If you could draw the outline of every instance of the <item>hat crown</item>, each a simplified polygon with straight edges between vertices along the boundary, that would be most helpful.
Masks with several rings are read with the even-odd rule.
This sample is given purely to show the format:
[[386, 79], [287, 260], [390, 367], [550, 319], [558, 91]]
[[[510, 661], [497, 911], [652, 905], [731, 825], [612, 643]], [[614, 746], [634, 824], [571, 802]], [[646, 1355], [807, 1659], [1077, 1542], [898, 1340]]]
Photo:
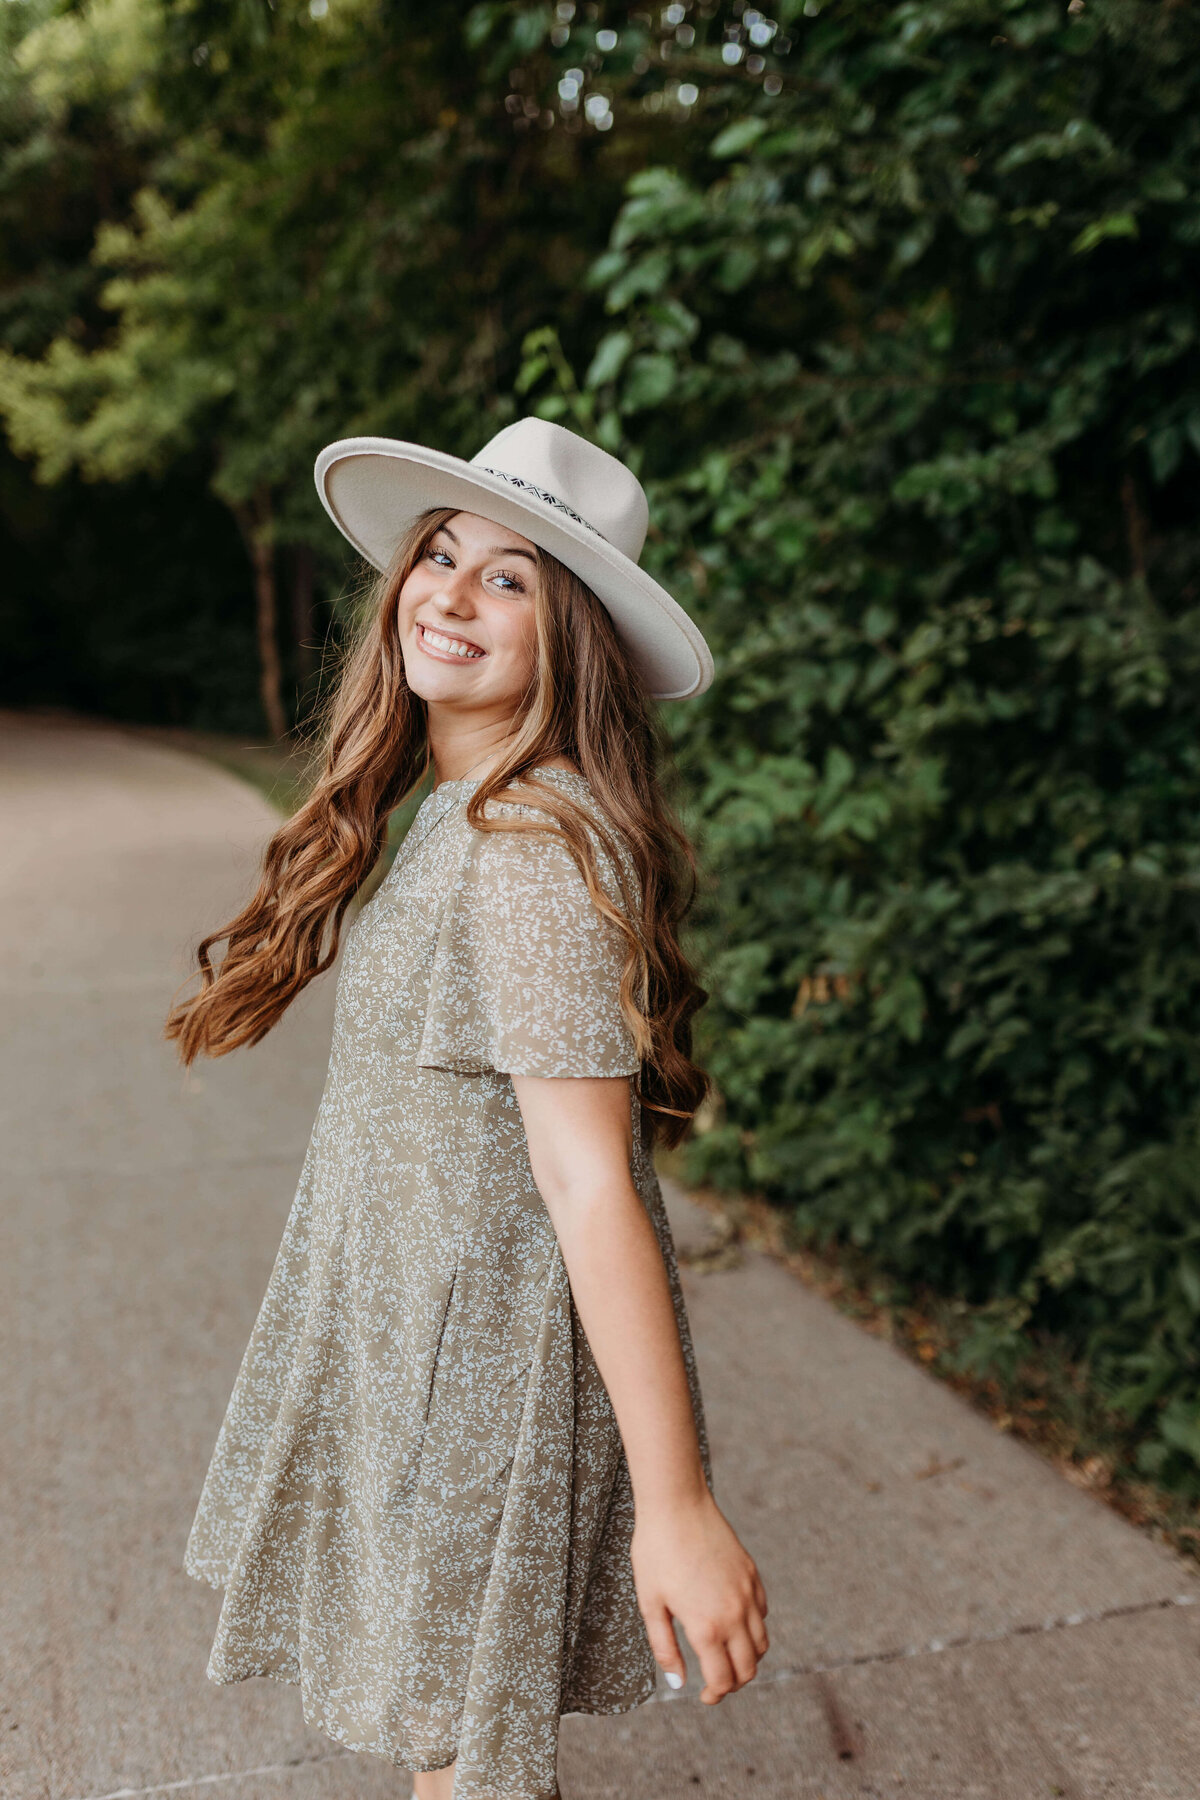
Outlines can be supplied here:
[[535, 495], [562, 506], [591, 526], [633, 562], [638, 562], [644, 543], [649, 519], [646, 495], [635, 475], [619, 460], [576, 433], [550, 421], [529, 416], [502, 429], [470, 460], [473, 466], [499, 474], [535, 491]]

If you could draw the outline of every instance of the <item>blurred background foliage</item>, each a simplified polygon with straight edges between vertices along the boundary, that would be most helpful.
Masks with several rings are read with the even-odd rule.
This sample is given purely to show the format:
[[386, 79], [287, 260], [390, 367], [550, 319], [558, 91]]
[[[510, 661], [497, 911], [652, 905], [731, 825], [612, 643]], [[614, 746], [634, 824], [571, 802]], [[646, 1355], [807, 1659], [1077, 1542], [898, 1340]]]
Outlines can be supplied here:
[[650, 489], [654, 524], [645, 560], [704, 626], [718, 665], [708, 694], [665, 710], [705, 871], [692, 939], [711, 993], [698, 1044], [716, 1085], [686, 1150], [692, 1177], [786, 1206], [803, 1241], [846, 1243], [971, 1305], [964, 1365], [1000, 1366], [1041, 1330], [1085, 1358], [1098, 1389], [1140, 1429], [1143, 1473], [1200, 1494], [1200, 542], [1194, 502], [1200, 445], [1200, 20], [1193, 0], [781, 0], [768, 15], [739, 4], [422, 6], [385, 0], [8, 0], [0, 113], [0, 403], [9, 435], [0, 480], [6, 563], [4, 697], [78, 703], [116, 716], [279, 733], [307, 717], [352, 576], [312, 493], [312, 457], [331, 437], [379, 431], [465, 454], [525, 410], [561, 420], [630, 460]]

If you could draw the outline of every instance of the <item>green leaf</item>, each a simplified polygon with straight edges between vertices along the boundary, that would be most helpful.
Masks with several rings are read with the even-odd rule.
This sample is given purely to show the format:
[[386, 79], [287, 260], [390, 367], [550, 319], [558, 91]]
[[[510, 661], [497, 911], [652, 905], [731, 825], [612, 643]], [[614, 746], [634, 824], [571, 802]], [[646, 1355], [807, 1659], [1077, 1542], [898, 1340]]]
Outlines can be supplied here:
[[1200, 1407], [1176, 1397], [1165, 1407], [1159, 1421], [1159, 1430], [1164, 1441], [1173, 1448], [1182, 1452], [1193, 1462], [1200, 1465]]
[[728, 124], [709, 145], [710, 156], [723, 159], [732, 157], [752, 147], [768, 129], [768, 121], [758, 117], [745, 117]]
[[1148, 199], [1162, 203], [1180, 203], [1188, 198], [1189, 190], [1186, 182], [1180, 175], [1165, 167], [1160, 166], [1143, 171], [1139, 183], [1142, 194]]
[[921, 983], [913, 973], [909, 972], [887, 982], [873, 1005], [873, 1021], [877, 1028], [894, 1026], [909, 1043], [917, 1043], [921, 1036], [926, 1002]]
[[735, 245], [723, 256], [715, 275], [716, 285], [726, 293], [738, 292], [753, 277], [759, 266], [759, 256], [755, 247], [748, 245]]
[[676, 369], [673, 360], [666, 355], [645, 354], [636, 356], [630, 361], [622, 391], [622, 399], [625, 409], [631, 412], [658, 406], [672, 393], [676, 379]]
[[632, 334], [625, 329], [608, 333], [600, 342], [585, 377], [585, 386], [596, 388], [616, 379], [630, 352], [633, 341]]
[[1137, 238], [1139, 234], [1138, 222], [1134, 215], [1126, 210], [1105, 215], [1085, 226], [1074, 239], [1070, 247], [1073, 254], [1086, 254], [1108, 239], [1119, 238]]
[[1147, 451], [1155, 481], [1160, 484], [1168, 480], [1178, 467], [1182, 457], [1184, 441], [1183, 432], [1179, 425], [1171, 424], [1151, 434], [1147, 441]]
[[642, 256], [613, 281], [606, 296], [606, 305], [609, 311], [622, 310], [637, 298], [658, 293], [665, 285], [671, 272], [671, 259], [665, 251], [655, 251]]
[[874, 602], [867, 609], [863, 618], [863, 633], [870, 641], [878, 641], [884, 639], [896, 628], [897, 616], [893, 608], [885, 604]]
[[1193, 1256], [1183, 1255], [1180, 1259], [1177, 1272], [1180, 1287], [1193, 1313], [1200, 1317], [1200, 1264]]
[[525, 395], [551, 368], [550, 358], [540, 351], [523, 360], [514, 382], [514, 391], [520, 395]]
[[481, 48], [489, 39], [504, 10], [500, 4], [490, 3], [475, 4], [469, 11], [464, 22], [464, 37], [468, 47], [473, 50]]

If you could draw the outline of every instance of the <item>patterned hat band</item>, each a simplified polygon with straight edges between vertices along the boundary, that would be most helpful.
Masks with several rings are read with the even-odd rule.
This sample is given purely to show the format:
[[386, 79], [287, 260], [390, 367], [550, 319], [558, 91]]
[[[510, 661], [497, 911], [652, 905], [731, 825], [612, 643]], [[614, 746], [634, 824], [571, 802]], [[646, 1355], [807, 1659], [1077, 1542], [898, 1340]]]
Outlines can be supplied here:
[[591, 522], [582, 516], [555, 494], [534, 484], [528, 480], [505, 471], [479, 464], [472, 464], [480, 471], [504, 480], [516, 488], [533, 495], [543, 502], [562, 511], [574, 521], [605, 541], [609, 541]]

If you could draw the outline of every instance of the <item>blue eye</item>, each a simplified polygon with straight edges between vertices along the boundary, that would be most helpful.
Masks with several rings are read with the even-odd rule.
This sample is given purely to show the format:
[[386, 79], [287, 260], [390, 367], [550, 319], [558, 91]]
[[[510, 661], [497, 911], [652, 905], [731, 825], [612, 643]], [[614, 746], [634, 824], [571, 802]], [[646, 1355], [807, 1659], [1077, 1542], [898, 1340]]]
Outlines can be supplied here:
[[[490, 579], [495, 582], [508, 584], [501, 591], [513, 591], [524, 594], [527, 590], [524, 582], [519, 578], [506, 571], [497, 571]], [[431, 545], [426, 552], [426, 557], [440, 566], [454, 567], [453, 556], [443, 546]]]

